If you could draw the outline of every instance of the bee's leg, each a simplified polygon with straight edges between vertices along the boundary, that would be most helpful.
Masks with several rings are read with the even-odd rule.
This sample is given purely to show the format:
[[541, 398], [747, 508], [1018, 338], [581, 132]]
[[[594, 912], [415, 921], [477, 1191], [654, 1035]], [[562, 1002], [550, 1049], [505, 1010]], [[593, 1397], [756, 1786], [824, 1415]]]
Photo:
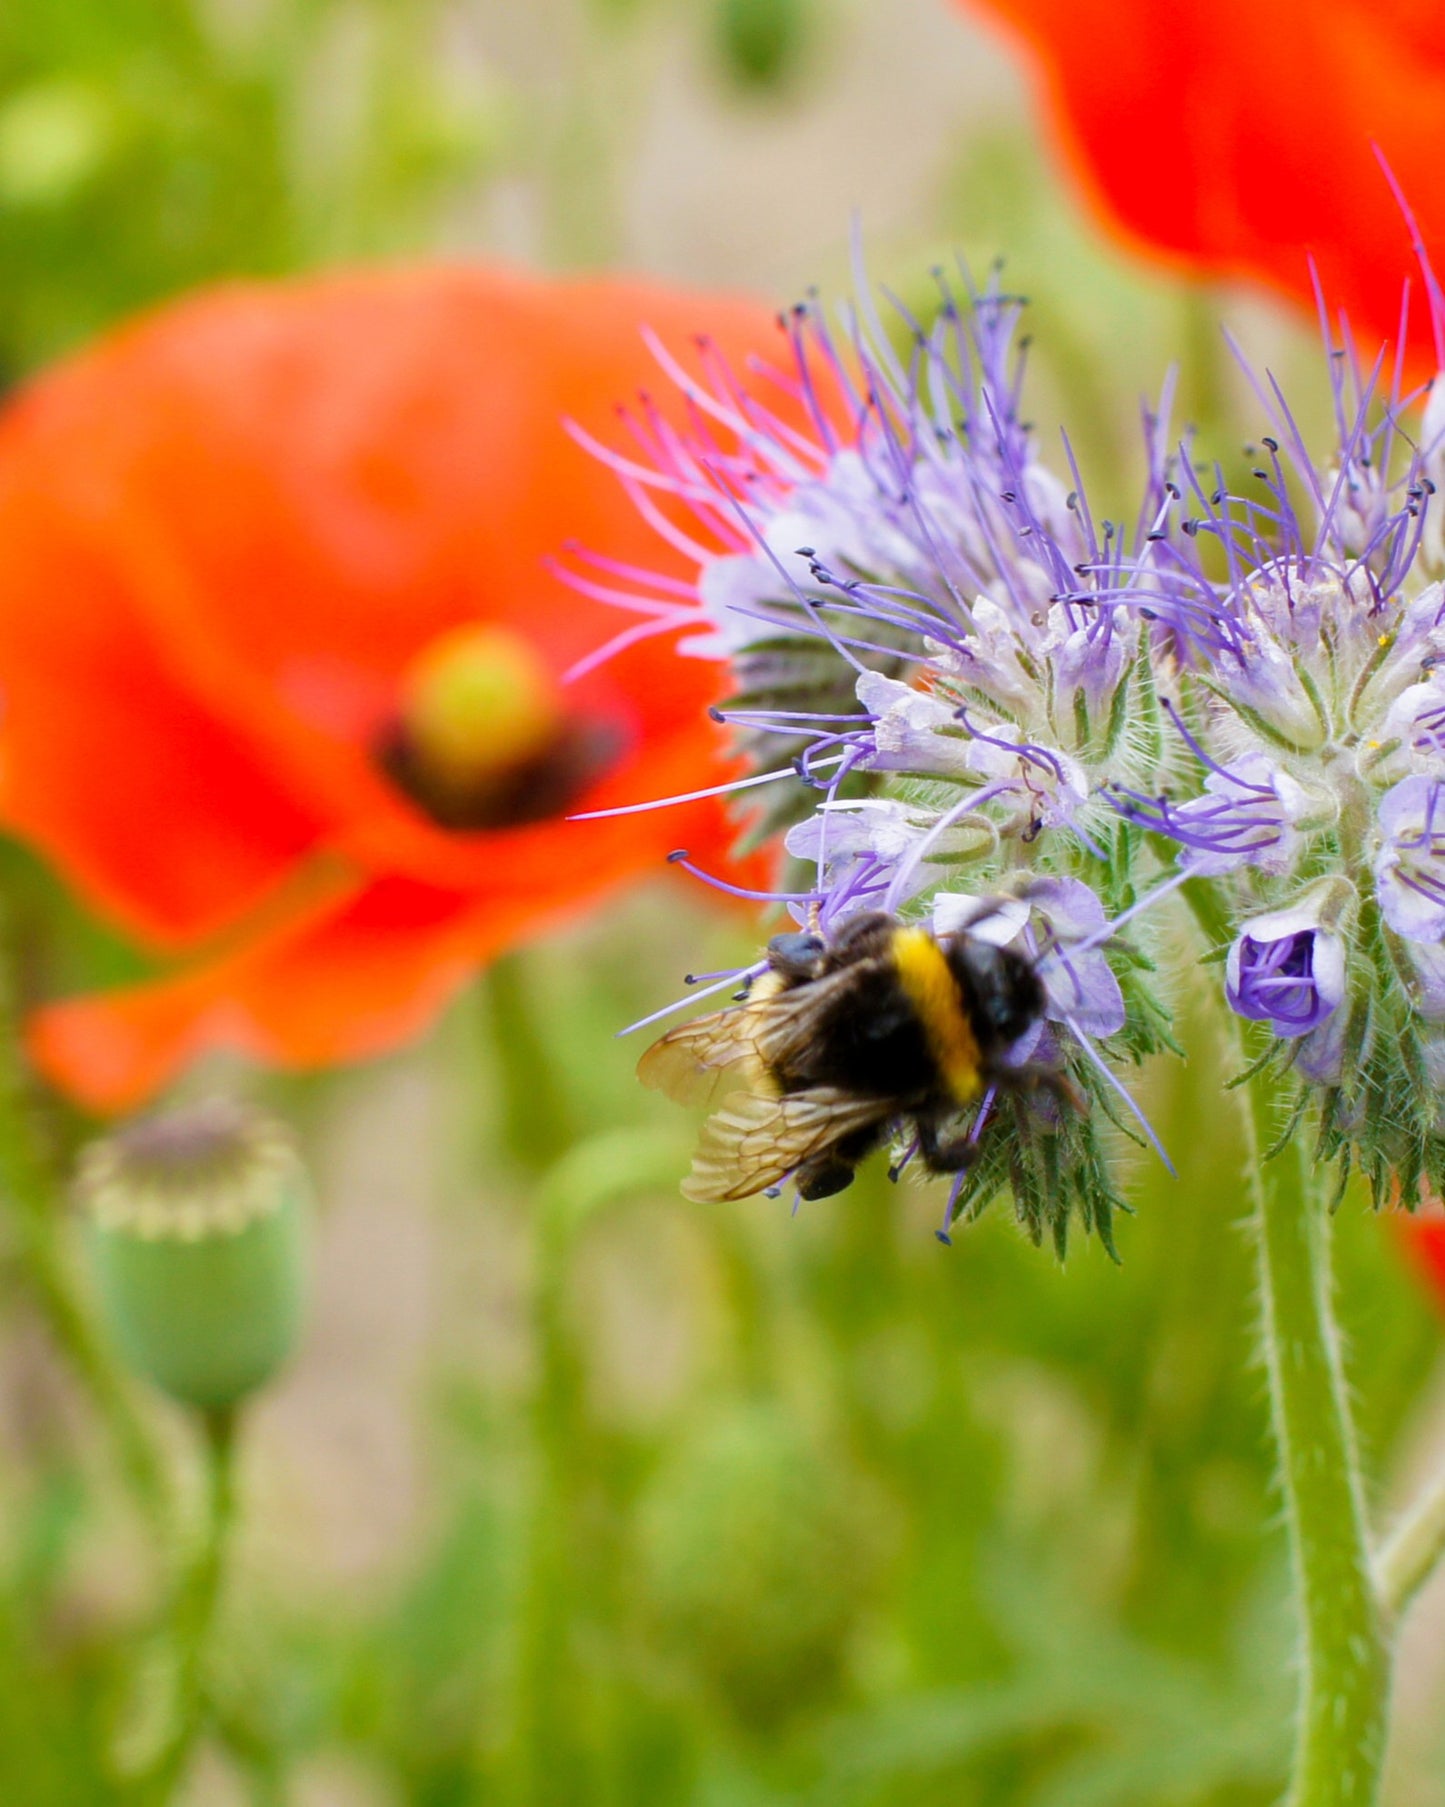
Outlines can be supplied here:
[[799, 1167], [793, 1177], [801, 1197], [810, 1201], [837, 1194], [852, 1183], [858, 1164], [879, 1145], [887, 1126], [886, 1119], [849, 1134]]
[[1057, 1068], [1041, 1063], [1026, 1063], [1010, 1072], [1006, 1080], [1001, 1080], [1011, 1090], [1026, 1092], [1045, 1091], [1058, 1103], [1082, 1115], [1087, 1107], [1085, 1098], [1069, 1075]]
[[[918, 1120], [920, 1153], [926, 1167], [931, 1173], [961, 1175], [965, 1173], [977, 1155], [976, 1127], [945, 1137], [940, 1135], [938, 1120], [921, 1116]], [[934, 1231], [937, 1240], [947, 1246], [952, 1244], [951, 1228], [960, 1185], [956, 1182], [949, 1190], [942, 1226]]]
[[855, 1166], [829, 1153], [799, 1167], [794, 1177], [798, 1192], [803, 1199], [813, 1201], [834, 1195], [846, 1189], [855, 1177]]
[[920, 1152], [925, 1165], [931, 1172], [956, 1174], [965, 1171], [977, 1154], [977, 1142], [972, 1128], [947, 1137], [940, 1136], [938, 1120], [921, 1117], [918, 1121]]

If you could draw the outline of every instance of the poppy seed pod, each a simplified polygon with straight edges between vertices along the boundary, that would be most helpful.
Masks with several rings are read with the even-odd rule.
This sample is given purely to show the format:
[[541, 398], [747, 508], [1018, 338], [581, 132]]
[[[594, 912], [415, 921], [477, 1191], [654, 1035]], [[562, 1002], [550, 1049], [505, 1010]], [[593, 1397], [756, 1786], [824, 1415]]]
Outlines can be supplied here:
[[260, 1113], [218, 1100], [138, 1120], [83, 1151], [75, 1188], [87, 1220], [87, 1238], [99, 1301], [116, 1343], [129, 1365], [179, 1402], [206, 1411], [234, 1405], [271, 1379], [291, 1352], [301, 1327], [306, 1289], [308, 1190], [300, 1161], [283, 1127]]

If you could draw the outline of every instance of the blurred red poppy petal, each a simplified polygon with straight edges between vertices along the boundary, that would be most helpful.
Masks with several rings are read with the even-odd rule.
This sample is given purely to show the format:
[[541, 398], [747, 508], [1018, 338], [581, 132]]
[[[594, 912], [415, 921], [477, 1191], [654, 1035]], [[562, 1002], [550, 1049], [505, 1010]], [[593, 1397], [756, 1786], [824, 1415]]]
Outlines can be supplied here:
[[1432, 1217], [1401, 1220], [1401, 1236], [1412, 1263], [1434, 1293], [1441, 1306], [1445, 1310], [1445, 1218]]
[[[661, 870], [667, 849], [685, 843], [706, 866], [725, 866], [736, 831], [716, 801], [577, 825], [566, 814], [714, 786], [732, 769], [707, 711], [726, 675], [718, 665], [676, 657], [667, 635], [646, 639], [557, 695], [559, 746], [598, 747], [536, 815], [450, 819], [381, 757], [403, 720], [409, 670], [460, 627], [487, 624], [526, 640], [553, 682], [630, 618], [563, 585], [545, 563], [572, 538], [641, 568], [666, 567], [671, 556], [629, 503], [613, 472], [574, 443], [566, 418], [618, 439], [614, 410], [655, 376], [645, 326], [676, 345], [701, 331], [736, 361], [775, 344], [772, 311], [746, 302], [605, 280], [558, 282], [480, 268], [428, 268], [220, 289], [164, 310], [39, 378], [0, 416], [0, 646], [11, 710], [0, 726], [0, 816], [47, 850], [105, 910], [165, 946], [222, 933], [227, 950], [155, 986], [54, 1006], [37, 1025], [36, 1050], [52, 1074], [94, 1103], [135, 1103], [201, 1047], [224, 1044], [305, 1066], [374, 1051], [416, 1030], [471, 966], [630, 878]], [[311, 874], [348, 871], [349, 901], [317, 916]], [[664, 383], [662, 407], [681, 416], [687, 401]]]
[[521, 891], [482, 898], [390, 876], [358, 888], [333, 886], [297, 914], [223, 956], [171, 978], [62, 1001], [35, 1012], [29, 1027], [29, 1048], [41, 1071], [79, 1101], [100, 1113], [126, 1110], [143, 1102], [203, 1051], [224, 1049], [287, 1068], [307, 1069], [381, 1053], [418, 1034], [478, 966], [508, 947], [550, 931], [636, 875], [630, 852], [615, 843], [611, 862], [588, 871], [588, 881], [540, 897]]
[[[1126, 0], [964, 0], [972, 11], [1004, 24], [1024, 45], [1064, 154], [1101, 213], [1140, 248], [1164, 253], [1194, 270], [1253, 277], [1312, 307], [1311, 256], [1332, 306], [1343, 306], [1361, 332], [1391, 339], [1397, 331], [1403, 282], [1416, 274], [1409, 234], [1374, 149], [1383, 152], [1436, 252], [1445, 246], [1445, 164], [1440, 155], [1440, 120], [1445, 114], [1445, 11], [1410, 0], [1367, 6], [1356, 0], [1289, 0], [1271, 6], [1224, 0], [1205, 8], [1169, 7]], [[1434, 352], [1418, 286], [1411, 341], [1433, 364]]]
[[0, 670], [4, 673], [0, 813], [10, 829], [42, 846], [102, 910], [146, 940], [167, 947], [210, 932], [253, 907], [315, 840], [321, 825], [316, 814], [273, 777], [250, 743], [173, 681], [148, 634], [138, 627], [123, 579], [71, 519], [58, 516], [40, 486], [12, 481], [13, 466], [0, 479]]

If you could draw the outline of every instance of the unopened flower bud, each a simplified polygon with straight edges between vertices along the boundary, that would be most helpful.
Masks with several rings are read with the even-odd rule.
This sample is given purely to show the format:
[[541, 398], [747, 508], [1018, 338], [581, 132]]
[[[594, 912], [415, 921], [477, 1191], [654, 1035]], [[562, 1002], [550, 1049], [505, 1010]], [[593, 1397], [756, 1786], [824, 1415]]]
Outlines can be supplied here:
[[305, 1302], [308, 1193], [302, 1166], [286, 1132], [268, 1116], [222, 1101], [212, 1101], [137, 1121], [84, 1150], [77, 1169], [76, 1192], [87, 1218], [88, 1239], [99, 1298], [116, 1343], [130, 1365], [178, 1401], [205, 1411], [231, 1406], [269, 1381], [289, 1356], [301, 1327]]

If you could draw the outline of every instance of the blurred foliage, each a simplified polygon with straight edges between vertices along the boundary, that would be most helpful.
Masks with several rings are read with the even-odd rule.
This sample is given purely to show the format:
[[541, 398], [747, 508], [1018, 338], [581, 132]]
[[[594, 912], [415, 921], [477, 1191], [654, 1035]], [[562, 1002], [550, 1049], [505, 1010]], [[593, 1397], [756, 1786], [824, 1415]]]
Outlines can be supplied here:
[[[704, 1212], [674, 1194], [687, 1143], [666, 1104], [632, 1085], [630, 1050], [602, 1059], [615, 1026], [654, 1004], [672, 974], [747, 946], [744, 932], [657, 898], [508, 966], [500, 1014], [529, 1035], [498, 1037], [496, 996], [465, 999], [428, 1052], [391, 1066], [438, 1088], [460, 1139], [433, 1192], [439, 1246], [466, 1249], [478, 1214], [532, 1251], [516, 1300], [525, 1369], [508, 1377], [468, 1354], [467, 1311], [439, 1322], [415, 1429], [428, 1456], [428, 1529], [364, 1589], [288, 1582], [251, 1555], [230, 1588], [212, 1679], [218, 1749], [259, 1803], [297, 1800], [287, 1780], [344, 1755], [356, 1798], [440, 1807], [658, 1803], [658, 1807], [1268, 1807], [1280, 1785], [1292, 1691], [1283, 1538], [1274, 1516], [1261, 1380], [1247, 1359], [1253, 1296], [1237, 1136], [1208, 1017], [1185, 1025], [1195, 1064], [1160, 1069], [1149, 1104], [1185, 1179], [1134, 1158], [1119, 1268], [1082, 1243], [1063, 1270], [996, 1209], [943, 1250], [930, 1235], [936, 1200], [878, 1175], [796, 1217], [766, 1199]], [[105, 1777], [137, 1616], [88, 1608], [78, 1549], [117, 1508], [80, 1468], [85, 1449], [63, 1433], [31, 1455], [24, 1508], [9, 1510], [0, 1616], [0, 1710], [24, 1722], [0, 1743], [0, 1798], [77, 1803], [129, 1800]], [[1340, 1213], [1345, 1319], [1372, 1470], [1386, 1473], [1439, 1348], [1439, 1325], [1411, 1290], [1379, 1221], [1354, 1197]], [[311, 1128], [318, 1149], [364, 1114], [377, 1074], [264, 1085]], [[538, 1059], [571, 1112], [570, 1146], [560, 1149]]]
[[501, 152], [508, 126], [504, 98], [479, 69], [452, 70], [445, 52], [441, 0], [93, 0], [25, 0], [0, 10], [0, 379], [11, 376], [127, 312], [188, 286], [223, 276], [273, 274], [320, 261], [425, 245], [437, 204], [465, 177], [476, 179]]
[[[682, 972], [736, 961], [753, 930], [678, 906], [674, 891], [495, 967], [424, 1050], [366, 1073], [248, 1081], [303, 1132], [322, 1182], [364, 1137], [378, 1095], [420, 1088], [433, 1104], [388, 1211], [425, 1220], [447, 1284], [405, 1406], [424, 1493], [402, 1544], [357, 1580], [327, 1566], [331, 1527], [298, 1524], [273, 1494], [266, 1435], [242, 1450], [241, 1497], [260, 1521], [226, 1592], [208, 1683], [214, 1718], [203, 1776], [232, 1772], [240, 1794], [195, 1781], [190, 1801], [457, 1807], [1262, 1807], [1277, 1798], [1289, 1729], [1291, 1638], [1261, 1377], [1249, 1362], [1253, 1288], [1234, 1107], [1206, 1011], [1182, 1026], [1195, 1059], [1152, 1077], [1149, 1108], [1184, 1177], [1131, 1155], [1119, 1268], [1082, 1242], [1063, 1270], [996, 1207], [945, 1250], [932, 1239], [937, 1200], [878, 1175], [792, 1219], [780, 1202], [699, 1208], [677, 1198], [687, 1126], [631, 1079], [635, 1047], [612, 1033], [677, 992]], [[10, 377], [118, 315], [196, 281], [428, 244], [452, 195], [501, 169], [518, 129], [512, 96], [484, 63], [458, 59], [438, 0], [22, 0], [0, 12], [0, 376]], [[9, 1243], [0, 1244], [0, 1799], [27, 1807], [120, 1807], [115, 1752], [147, 1709], [158, 1581], [105, 1455], [39, 1339]], [[1009, 257], [1044, 344], [1041, 418], [1069, 413], [1088, 463], [1125, 487], [1134, 397], [1180, 356], [1183, 406], [1226, 451], [1242, 411], [1208, 299], [1125, 270], [1081, 229], [1021, 132], [969, 135], [936, 200], [937, 253]], [[1440, 1330], [1376, 1221], [1353, 1195], [1339, 1216], [1345, 1318], [1369, 1467], [1382, 1486], [1401, 1460], [1440, 1355]], [[0, 848], [22, 986], [33, 996], [133, 976], [140, 963], [69, 901], [30, 854]], [[724, 72], [783, 94], [826, 9], [802, 0], [714, 0], [696, 20]], [[581, 133], [553, 145], [559, 216], [595, 194], [568, 174], [606, 141]], [[1401, 1807], [1445, 1807], [1439, 1737], [1391, 1797]], [[587, 0], [605, 35], [647, 30], [660, 0]], [[82, 1126], [56, 1111], [49, 1131], [68, 1147]], [[913, 246], [881, 275], [928, 263]]]
[[811, 25], [809, 0], [715, 0], [717, 45], [724, 68], [742, 88], [766, 91], [787, 87], [805, 62]]

